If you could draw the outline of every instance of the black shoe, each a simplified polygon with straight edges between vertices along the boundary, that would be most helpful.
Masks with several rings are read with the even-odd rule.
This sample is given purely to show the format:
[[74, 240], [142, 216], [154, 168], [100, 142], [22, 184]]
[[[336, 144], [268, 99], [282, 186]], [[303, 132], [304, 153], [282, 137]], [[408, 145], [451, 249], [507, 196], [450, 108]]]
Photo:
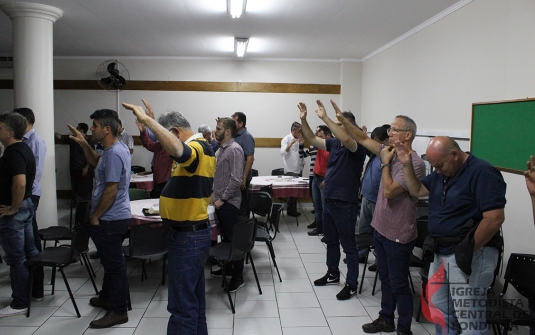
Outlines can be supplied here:
[[371, 265], [368, 268], [368, 270], [372, 272], [376, 272], [377, 270], [377, 264], [375, 263]]
[[[211, 270], [210, 276], [214, 278], [221, 278], [223, 277], [221, 268], [220, 270], [212, 271]], [[228, 273], [229, 272], [225, 273], [225, 277], [229, 278], [232, 276]]]
[[366, 257], [364, 256], [360, 258], [359, 259], [359, 263], [361, 264], [365, 264], [366, 262]]
[[316, 222], [315, 220], [314, 222], [306, 226], [308, 227], [306, 228], [313, 229], [317, 227]]
[[338, 275], [338, 277], [336, 277], [328, 273], [326, 275], [321, 278], [314, 281], [314, 285], [317, 286], [333, 285], [337, 285], [340, 283], [340, 279]]
[[108, 302], [102, 300], [98, 297], [94, 297], [90, 299], [89, 304], [94, 307], [101, 308], [107, 311], [109, 309], [109, 305]]
[[347, 264], [347, 261], [345, 257], [343, 260], [344, 265], [345, 264]]
[[296, 211], [293, 212], [287, 212], [287, 215], [290, 216], [294, 217], [298, 217], [302, 214]]
[[382, 318], [384, 317], [379, 316], [379, 318], [375, 320], [371, 323], [364, 324], [362, 327], [363, 331], [367, 333], [389, 332], [393, 332], [395, 331], [395, 327], [394, 323], [390, 324], [386, 322], [387, 321]]
[[316, 229], [313, 230], [308, 232], [309, 237], [310, 236], [314, 236], [323, 235], [323, 232], [321, 232]]
[[357, 294], [357, 287], [352, 287], [350, 286], [346, 283], [344, 287], [336, 296], [337, 299], [340, 300], [347, 300], [351, 298], [352, 296]]
[[100, 258], [98, 252], [99, 251], [95, 252], [89, 255], [89, 258], [92, 259], [98, 259]]
[[324, 237], [322, 237], [320, 241], [323, 243], [326, 243], [326, 238]]
[[228, 284], [228, 292], [235, 292], [239, 290], [241, 288], [245, 286], [244, 281], [243, 279], [238, 279], [232, 278]]
[[116, 313], [112, 311], [108, 311], [103, 317], [97, 320], [92, 321], [89, 326], [92, 328], [107, 328], [111, 327], [115, 325], [122, 324], [128, 322], [128, 317], [127, 313], [121, 315]]
[[314, 214], [315, 214], [315, 210], [312, 210], [311, 213]]

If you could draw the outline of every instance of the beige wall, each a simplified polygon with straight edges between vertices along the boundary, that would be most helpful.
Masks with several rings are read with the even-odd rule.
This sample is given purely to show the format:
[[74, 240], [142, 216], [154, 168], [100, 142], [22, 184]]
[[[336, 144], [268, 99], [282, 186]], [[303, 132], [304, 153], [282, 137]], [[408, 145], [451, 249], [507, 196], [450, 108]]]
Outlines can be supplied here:
[[[471, 124], [471, 103], [476, 102], [526, 98], [535, 96], [535, 43], [533, 43], [535, 1], [527, 0], [476, 0], [434, 24], [364, 62], [362, 72], [362, 123], [376, 125], [391, 121], [396, 114], [405, 114], [414, 118], [420, 130], [438, 133], [469, 133]], [[506, 261], [511, 252], [535, 253], [533, 242], [535, 235], [530, 203], [523, 176], [503, 172], [507, 187], [506, 220], [504, 226]], [[496, 129], [496, 133], [488, 136], [503, 136], [505, 141], [510, 136], [522, 136], [522, 134], [508, 133], [508, 129]]]

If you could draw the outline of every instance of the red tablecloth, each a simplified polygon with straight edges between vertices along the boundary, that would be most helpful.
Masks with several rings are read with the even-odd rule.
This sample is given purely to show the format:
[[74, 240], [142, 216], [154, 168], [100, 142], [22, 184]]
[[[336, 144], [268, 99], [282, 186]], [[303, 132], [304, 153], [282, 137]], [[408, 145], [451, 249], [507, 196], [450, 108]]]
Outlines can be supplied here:
[[271, 193], [272, 197], [296, 197], [301, 198], [306, 197], [310, 197], [309, 186], [309, 178], [284, 176], [259, 176], [257, 177], [253, 177], [249, 187], [250, 192], [255, 192], [260, 191], [261, 187], [272, 185], [272, 191]]

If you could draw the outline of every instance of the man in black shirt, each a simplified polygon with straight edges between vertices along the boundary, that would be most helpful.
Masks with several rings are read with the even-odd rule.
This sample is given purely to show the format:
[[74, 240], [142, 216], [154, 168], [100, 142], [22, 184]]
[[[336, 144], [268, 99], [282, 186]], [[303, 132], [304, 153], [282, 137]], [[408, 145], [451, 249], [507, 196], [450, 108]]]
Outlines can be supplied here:
[[[62, 135], [56, 132], [55, 133], [55, 137], [62, 142], [69, 144], [70, 148], [70, 164], [71, 186], [74, 193], [77, 198], [90, 201], [91, 197], [93, 178], [93, 169], [87, 161], [84, 154], [82, 147], [71, 139], [70, 139], [69, 135]], [[81, 132], [88, 143], [94, 149], [94, 145], [90, 138], [87, 137], [87, 132], [89, 128], [86, 123], [79, 123], [76, 129]]]
[[[10, 275], [13, 300], [10, 305], [0, 310], [0, 318], [20, 314], [26, 313], [30, 299], [29, 284], [29, 271], [23, 263], [39, 253], [33, 239], [32, 221], [34, 214], [33, 204], [30, 198], [32, 194], [32, 185], [35, 178], [36, 169], [35, 158], [31, 150], [27, 144], [22, 142], [22, 138], [26, 130], [26, 120], [22, 115], [15, 113], [0, 114], [0, 141], [5, 147], [4, 155], [0, 159], [0, 244], [5, 252], [5, 260], [10, 269]], [[43, 286], [42, 278], [37, 278], [37, 285]]]

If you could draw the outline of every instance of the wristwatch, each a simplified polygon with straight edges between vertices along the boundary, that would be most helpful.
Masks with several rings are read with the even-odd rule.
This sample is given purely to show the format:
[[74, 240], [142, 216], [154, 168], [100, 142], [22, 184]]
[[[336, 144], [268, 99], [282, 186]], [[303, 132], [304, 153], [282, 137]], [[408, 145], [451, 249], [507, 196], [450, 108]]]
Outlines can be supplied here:
[[385, 167], [390, 167], [390, 165], [388, 162], [387, 164], [381, 163], [381, 169], [383, 169]]

